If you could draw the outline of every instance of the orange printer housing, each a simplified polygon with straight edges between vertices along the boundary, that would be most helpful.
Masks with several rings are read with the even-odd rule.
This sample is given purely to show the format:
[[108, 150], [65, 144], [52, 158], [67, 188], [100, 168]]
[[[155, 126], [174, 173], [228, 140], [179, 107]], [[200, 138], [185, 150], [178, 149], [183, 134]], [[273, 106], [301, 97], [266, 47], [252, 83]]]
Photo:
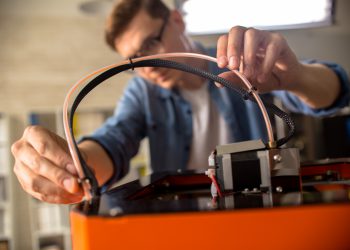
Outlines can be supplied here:
[[[113, 215], [93, 213], [84, 211], [82, 204], [73, 208], [70, 213], [73, 249], [78, 250], [123, 249], [209, 249], [309, 249], [350, 249], [350, 194], [349, 189], [322, 195], [327, 201], [322, 203], [308, 204], [292, 204], [285, 206], [276, 206], [272, 204], [262, 208], [249, 208], [229, 209], [205, 211], [177, 211], [145, 213], [140, 212], [132, 214], [123, 213], [119, 214], [117, 209]], [[208, 196], [206, 206], [212, 206]], [[144, 195], [147, 191], [143, 188], [140, 192]], [[276, 201], [275, 197], [270, 197], [272, 202]], [[172, 185], [172, 180], [167, 183]], [[144, 208], [147, 209], [147, 201]]]

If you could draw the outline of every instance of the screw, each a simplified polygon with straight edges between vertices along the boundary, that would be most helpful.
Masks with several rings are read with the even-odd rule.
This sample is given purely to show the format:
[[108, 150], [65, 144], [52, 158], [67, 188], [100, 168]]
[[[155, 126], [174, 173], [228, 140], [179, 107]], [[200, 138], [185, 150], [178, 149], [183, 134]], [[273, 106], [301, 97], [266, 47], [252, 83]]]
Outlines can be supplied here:
[[116, 208], [111, 208], [109, 212], [109, 213], [111, 216], [115, 216], [119, 215], [123, 213], [123, 210], [119, 207], [114, 207]]
[[276, 191], [280, 193], [283, 192], [283, 188], [281, 186], [277, 186], [279, 187], [276, 187]]
[[277, 154], [273, 156], [274, 161], [278, 163], [282, 161], [282, 156], [278, 154]]

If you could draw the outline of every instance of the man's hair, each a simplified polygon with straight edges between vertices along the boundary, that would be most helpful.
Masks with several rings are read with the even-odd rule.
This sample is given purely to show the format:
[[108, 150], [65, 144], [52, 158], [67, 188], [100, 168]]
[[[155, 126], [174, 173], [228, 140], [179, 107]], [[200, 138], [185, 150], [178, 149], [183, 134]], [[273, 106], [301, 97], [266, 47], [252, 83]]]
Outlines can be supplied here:
[[152, 18], [160, 18], [165, 19], [169, 15], [170, 11], [168, 7], [160, 0], [118, 0], [114, 6], [112, 10], [107, 19], [105, 33], [105, 39], [108, 45], [115, 51], [115, 39], [119, 36], [125, 31], [132, 20], [141, 10], [145, 10]]

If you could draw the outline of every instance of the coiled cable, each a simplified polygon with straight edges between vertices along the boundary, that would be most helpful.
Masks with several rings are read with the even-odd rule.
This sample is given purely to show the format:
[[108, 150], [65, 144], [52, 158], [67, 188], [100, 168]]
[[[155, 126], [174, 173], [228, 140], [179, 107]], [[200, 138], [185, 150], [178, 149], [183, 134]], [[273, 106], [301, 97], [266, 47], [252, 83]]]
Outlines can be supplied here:
[[[77, 168], [78, 174], [82, 181], [86, 198], [89, 200], [94, 196], [99, 195], [99, 189], [97, 180], [90, 168], [87, 166], [79, 152], [78, 147], [73, 134], [73, 116], [78, 106], [84, 97], [92, 90], [101, 83], [109, 78], [126, 70], [142, 67], [161, 67], [175, 69], [194, 74], [221, 84], [226, 87], [235, 91], [242, 96], [243, 99], [248, 99], [257, 103], [262, 110], [267, 128], [269, 137], [268, 148], [272, 145], [279, 147], [286, 143], [293, 135], [295, 131], [295, 127], [294, 122], [290, 116], [273, 104], [262, 101], [258, 96], [257, 98], [256, 90], [247, 80], [236, 72], [235, 72], [244, 82], [248, 88], [248, 91], [240, 87], [234, 85], [227, 80], [218, 76], [200, 69], [196, 68], [173, 61], [158, 59], [154, 59], [156, 56], [149, 56], [147, 57], [134, 59], [123, 63], [106, 67], [95, 72], [87, 77], [84, 78], [74, 85], [68, 94], [64, 103], [64, 112], [63, 110], [65, 133], [67, 138], [68, 144], [74, 163]], [[264, 113], [264, 109], [265, 107], [272, 113], [284, 120], [288, 127], [289, 131], [286, 137], [279, 139], [275, 142], [271, 131], [271, 125], [269, 120]], [[77, 87], [81, 84], [88, 78], [101, 72], [103, 72], [89, 82], [82, 88], [73, 101], [68, 120], [68, 105], [71, 94], [75, 91]], [[176, 54], [181, 54], [181, 56], [192, 55], [192, 57], [197, 57], [197, 54], [189, 53], [171, 53], [167, 54], [163, 54], [163, 57], [172, 57]], [[202, 59], [209, 59], [213, 61], [211, 57], [200, 55]]]

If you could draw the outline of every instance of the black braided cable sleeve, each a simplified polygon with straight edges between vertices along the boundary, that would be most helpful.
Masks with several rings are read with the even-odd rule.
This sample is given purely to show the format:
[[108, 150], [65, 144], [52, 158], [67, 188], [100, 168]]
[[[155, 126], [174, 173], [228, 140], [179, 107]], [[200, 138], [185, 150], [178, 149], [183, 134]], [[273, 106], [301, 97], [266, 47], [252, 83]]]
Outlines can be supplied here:
[[[151, 59], [135, 62], [130, 61], [130, 64], [121, 65], [107, 70], [91, 80], [91, 81], [84, 86], [77, 95], [72, 105], [69, 120], [69, 126], [71, 134], [73, 135], [73, 126], [72, 128], [74, 114], [78, 106], [84, 97], [92, 90], [101, 83], [111, 77], [124, 71], [135, 68], [146, 67], [158, 67], [175, 69], [194, 74], [220, 84], [236, 92], [244, 99], [248, 99], [256, 103], [256, 101], [250, 93], [242, 88], [234, 85], [227, 80], [218, 76], [200, 69], [169, 60], [157, 59]], [[263, 103], [268, 111], [279, 117], [287, 124], [289, 131], [286, 136], [276, 141], [277, 147], [284, 145], [295, 133], [295, 126], [294, 122], [289, 115], [273, 104], [267, 102], [262, 99]], [[94, 186], [97, 182], [92, 172], [84, 166], [84, 173], [87, 178], [92, 179]], [[77, 152], [82, 163], [84, 163], [78, 149], [77, 144], [74, 139], [74, 144]]]

